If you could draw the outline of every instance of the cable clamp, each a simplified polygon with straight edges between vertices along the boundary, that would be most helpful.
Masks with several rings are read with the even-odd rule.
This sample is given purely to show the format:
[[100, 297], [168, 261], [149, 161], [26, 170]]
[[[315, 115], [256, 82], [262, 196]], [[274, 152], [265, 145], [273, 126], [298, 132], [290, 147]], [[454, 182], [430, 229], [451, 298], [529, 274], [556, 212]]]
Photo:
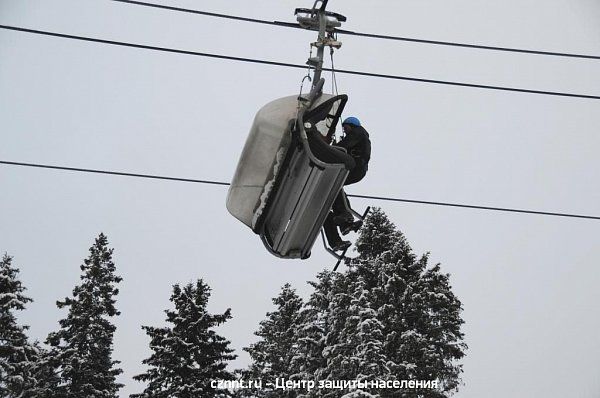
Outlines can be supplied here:
[[311, 46], [316, 48], [327, 47], [338, 49], [340, 49], [342, 45], [342, 42], [336, 40], [328, 37], [325, 38], [316, 42], [311, 43]]

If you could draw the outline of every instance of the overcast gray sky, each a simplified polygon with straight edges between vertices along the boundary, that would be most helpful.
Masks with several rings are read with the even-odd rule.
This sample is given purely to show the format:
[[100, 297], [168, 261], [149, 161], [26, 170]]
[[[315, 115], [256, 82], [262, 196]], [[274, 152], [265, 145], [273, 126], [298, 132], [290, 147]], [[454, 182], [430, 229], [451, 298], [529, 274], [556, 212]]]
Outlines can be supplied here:
[[[42, 341], [64, 315], [53, 303], [69, 294], [79, 278], [79, 266], [98, 232], [106, 233], [114, 249], [121, 285], [114, 358], [123, 361], [123, 397], [144, 387], [129, 378], [143, 371], [141, 360], [148, 356], [148, 339], [139, 326], [162, 324], [172, 284], [203, 278], [214, 290], [209, 309], [215, 312], [232, 307], [233, 319], [221, 329], [241, 355], [234, 365], [243, 367], [249, 359], [240, 349], [254, 341], [253, 333], [283, 283], [291, 282], [304, 297], [310, 292], [305, 282], [334, 262], [317, 244], [309, 261], [283, 261], [268, 254], [257, 237], [225, 211], [225, 187], [0, 166], [0, 250], [13, 255], [30, 296], [36, 300], [19, 319], [31, 326], [31, 335]], [[0, 159], [227, 181], [231, 178], [255, 112], [269, 100], [297, 93], [303, 71], [104, 45], [0, 30]], [[599, 221], [503, 213], [353, 199], [356, 209], [379, 205], [408, 238], [417, 253], [430, 251], [433, 264], [440, 261], [464, 307], [466, 341], [470, 347], [464, 362], [464, 383], [457, 397], [600, 397], [600, 320]], [[372, 136], [373, 153], [369, 175], [349, 193], [600, 215], [599, 160], [600, 100], [555, 97], [338, 75], [339, 89], [350, 97], [346, 113], [358, 116]], [[600, 55], [600, 4], [597, 0], [419, 1], [330, 1], [329, 9], [347, 15], [346, 29], [380, 34]], [[152, 9], [102, 0], [0, 0], [0, 24], [189, 50], [304, 64], [314, 33]], [[600, 95], [600, 61], [502, 53], [340, 36], [344, 46], [335, 55], [338, 68], [444, 80]], [[312, 0], [188, 1], [167, 4], [255, 18], [293, 22], [294, 7], [312, 7]]]

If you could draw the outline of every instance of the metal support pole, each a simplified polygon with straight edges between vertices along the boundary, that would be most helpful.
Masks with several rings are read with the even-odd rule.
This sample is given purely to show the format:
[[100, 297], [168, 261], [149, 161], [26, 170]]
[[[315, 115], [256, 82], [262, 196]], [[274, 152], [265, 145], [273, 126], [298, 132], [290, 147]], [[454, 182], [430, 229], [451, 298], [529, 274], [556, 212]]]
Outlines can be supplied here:
[[319, 31], [317, 45], [317, 62], [315, 68], [313, 80], [313, 88], [316, 84], [320, 79], [322, 71], [324, 55], [324, 42], [326, 30], [327, 17], [323, 6], [317, 13], [319, 21]]
[[334, 39], [332, 33], [347, 19], [342, 15], [326, 11], [328, 0], [316, 0], [313, 5], [313, 9], [296, 9], [295, 13], [300, 26], [307, 29], [319, 31], [317, 41], [310, 44], [318, 49], [315, 57], [311, 56], [306, 63], [313, 68], [314, 74], [312, 81], [312, 89], [314, 89], [320, 80], [323, 68], [325, 47], [337, 48], [341, 48], [341, 43]]

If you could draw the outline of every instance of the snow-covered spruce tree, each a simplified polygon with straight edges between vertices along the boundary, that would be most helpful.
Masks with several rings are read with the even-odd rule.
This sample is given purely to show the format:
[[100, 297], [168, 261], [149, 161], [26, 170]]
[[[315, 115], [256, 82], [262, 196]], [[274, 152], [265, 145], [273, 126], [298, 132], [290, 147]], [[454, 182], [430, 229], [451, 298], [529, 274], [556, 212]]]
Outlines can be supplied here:
[[370, 294], [364, 287], [364, 282], [356, 278], [357, 274], [349, 273], [339, 273], [331, 275], [330, 289], [327, 293], [325, 301], [329, 304], [326, 308], [322, 307], [320, 316], [324, 319], [325, 331], [324, 335], [325, 346], [322, 351], [323, 366], [315, 372], [317, 382], [321, 381], [325, 383], [325, 388], [311, 391], [305, 396], [310, 397], [337, 398], [342, 397], [363, 398], [377, 396], [370, 394], [369, 389], [328, 387], [327, 383], [356, 380], [362, 381], [371, 380], [389, 380], [389, 375], [382, 349], [383, 343], [382, 324], [378, 321], [376, 311], [372, 308]]
[[18, 324], [14, 312], [24, 310], [28, 302], [33, 301], [24, 295], [25, 288], [18, 278], [19, 270], [12, 265], [12, 258], [5, 253], [0, 261], [0, 398], [33, 397], [35, 393], [35, 367], [38, 357], [38, 351], [36, 347], [29, 343], [25, 331], [29, 328]]
[[60, 378], [60, 384], [54, 391], [53, 396], [69, 398], [115, 398], [122, 385], [116, 382], [116, 377], [122, 371], [114, 366], [119, 362], [112, 360], [113, 344], [113, 336], [116, 328], [109, 319], [120, 314], [115, 307], [115, 296], [119, 293], [116, 284], [122, 280], [115, 273], [115, 265], [112, 260], [113, 249], [109, 248], [106, 236], [101, 233], [95, 240], [88, 257], [81, 266], [81, 283], [73, 289], [73, 296], [57, 302], [57, 307], [69, 309], [67, 317], [59, 321], [60, 329], [48, 336], [47, 343], [51, 346], [48, 363], [53, 364]]
[[61, 384], [60, 375], [58, 372], [57, 358], [54, 357], [52, 352], [41, 346], [36, 342], [34, 346], [37, 350], [38, 355], [34, 370], [35, 386], [31, 398], [52, 398], [63, 397], [64, 389], [58, 388]]
[[462, 305], [452, 291], [449, 282], [449, 275], [441, 273], [439, 265], [428, 267], [428, 254], [417, 258], [413, 253], [404, 236], [395, 227], [381, 210], [375, 208], [365, 223], [356, 244], [360, 255], [350, 266], [349, 273], [354, 280], [362, 281], [364, 289], [368, 291], [370, 306], [377, 311], [377, 318], [381, 324], [384, 338], [382, 351], [390, 377], [397, 380], [438, 380], [438, 389], [369, 391], [383, 397], [447, 397], [457, 390], [463, 368], [458, 362], [464, 355], [466, 348], [460, 328], [463, 323], [461, 317]]
[[190, 283], [182, 288], [178, 285], [174, 285], [170, 300], [175, 304], [175, 310], [166, 310], [168, 327], [142, 326], [150, 338], [151, 356], [142, 362], [150, 367], [145, 373], [135, 376], [135, 380], [149, 383], [142, 393], [130, 395], [133, 398], [206, 398], [231, 396], [227, 390], [217, 390], [211, 387], [211, 381], [234, 379], [233, 374], [226, 370], [227, 362], [236, 358], [229, 346], [230, 342], [215, 332], [214, 328], [222, 324], [232, 317], [228, 308], [223, 314], [209, 314], [206, 309], [210, 294], [210, 288], [200, 278], [195, 285]]
[[351, 355], [357, 363], [355, 378], [360, 381], [367, 380], [389, 380], [395, 378], [390, 374], [383, 348], [384, 344], [383, 324], [377, 317], [377, 312], [373, 307], [373, 300], [371, 291], [367, 289], [364, 281], [359, 279], [354, 285], [351, 309], [353, 315], [349, 318], [349, 322], [345, 325], [346, 333], [354, 330], [352, 345], [354, 349]]
[[[308, 283], [315, 289], [301, 312], [302, 325], [298, 330], [298, 348], [293, 359], [293, 369], [298, 372], [290, 378], [302, 380], [313, 380], [317, 386], [319, 382], [334, 382], [346, 380], [372, 380], [386, 378], [386, 367], [381, 348], [383, 340], [380, 322], [376, 318], [376, 312], [371, 308], [369, 294], [364, 288], [362, 282], [356, 279], [356, 274], [323, 271], [317, 277], [317, 281]], [[373, 396], [366, 391], [334, 388], [315, 388], [310, 391], [298, 390], [298, 398], [337, 398], [348, 395], [356, 398]]]
[[252, 361], [247, 372], [244, 372], [244, 379], [257, 380], [262, 380], [262, 389], [244, 390], [242, 394], [246, 396], [272, 398], [291, 398], [296, 397], [296, 392], [277, 390], [268, 386], [267, 383], [275, 383], [277, 378], [290, 379], [290, 375], [294, 373], [292, 369], [292, 359], [297, 351], [297, 331], [300, 324], [300, 311], [303, 305], [303, 301], [292, 288], [290, 284], [285, 284], [278, 296], [272, 299], [276, 307], [275, 311], [267, 313], [267, 319], [260, 322], [259, 330], [254, 333], [261, 339], [244, 350], [249, 353]]
[[[359, 322], [355, 306], [353, 306], [352, 283], [346, 274], [332, 274], [326, 293], [327, 299], [323, 301], [329, 305], [322, 307], [320, 316], [323, 320], [325, 335], [324, 339], [325, 347], [322, 352], [324, 366], [319, 373], [319, 379], [324, 380], [344, 380], [353, 379], [357, 369], [358, 363], [352, 355], [355, 347], [355, 332], [354, 328], [349, 334], [346, 325], [351, 324], [357, 326]], [[326, 392], [322, 396], [330, 396]]]
[[[326, 378], [325, 374], [327, 362], [323, 354], [327, 347], [326, 341], [328, 332], [331, 328], [329, 324], [330, 318], [328, 314], [331, 301], [331, 293], [333, 281], [336, 276], [334, 272], [324, 271], [317, 275], [317, 281], [308, 282], [315, 289], [300, 312], [300, 325], [297, 331], [297, 349], [292, 360], [290, 379], [319, 381]], [[298, 398], [321, 397], [323, 391], [317, 390], [308, 391], [304, 390], [297, 390]]]

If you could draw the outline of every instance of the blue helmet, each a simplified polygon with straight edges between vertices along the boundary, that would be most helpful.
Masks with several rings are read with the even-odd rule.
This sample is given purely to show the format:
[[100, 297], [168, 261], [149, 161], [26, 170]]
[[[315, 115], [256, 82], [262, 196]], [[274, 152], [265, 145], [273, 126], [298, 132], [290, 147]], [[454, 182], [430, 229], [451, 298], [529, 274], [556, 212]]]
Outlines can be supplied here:
[[358, 118], [354, 117], [347, 117], [342, 123], [342, 125], [347, 124], [354, 125], [360, 127], [361, 125], [361, 124]]

